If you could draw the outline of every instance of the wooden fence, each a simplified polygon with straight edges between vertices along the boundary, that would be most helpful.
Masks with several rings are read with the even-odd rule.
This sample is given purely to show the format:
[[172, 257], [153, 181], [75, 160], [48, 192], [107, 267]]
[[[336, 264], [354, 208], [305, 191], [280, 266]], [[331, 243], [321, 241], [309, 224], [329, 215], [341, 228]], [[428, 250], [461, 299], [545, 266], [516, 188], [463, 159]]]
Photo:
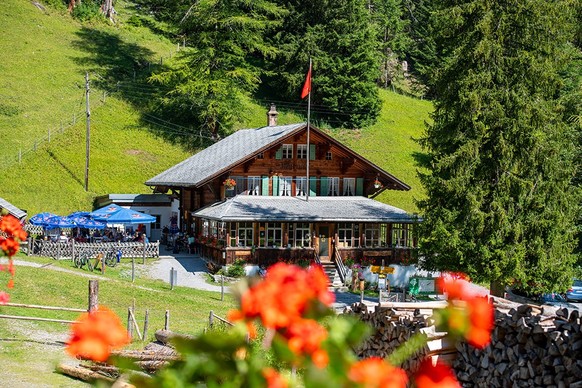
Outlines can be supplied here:
[[68, 242], [55, 242], [47, 240], [33, 239], [29, 239], [25, 247], [27, 255], [40, 256], [58, 258], [66, 258], [85, 257], [94, 258], [99, 254], [105, 254], [112, 251], [115, 255], [120, 250], [123, 258], [155, 258], [159, 257], [159, 242], [152, 242], [148, 243], [142, 242], [106, 242], [82, 243], [72, 240]]

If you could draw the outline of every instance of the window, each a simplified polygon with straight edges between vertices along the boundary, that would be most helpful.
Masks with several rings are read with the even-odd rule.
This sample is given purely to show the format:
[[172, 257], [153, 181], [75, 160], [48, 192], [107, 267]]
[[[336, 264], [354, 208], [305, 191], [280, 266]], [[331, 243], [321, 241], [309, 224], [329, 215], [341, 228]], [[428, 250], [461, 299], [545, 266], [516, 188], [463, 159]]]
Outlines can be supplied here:
[[293, 144], [283, 144], [282, 149], [282, 158], [285, 159], [292, 159], [293, 157]]
[[326, 160], [332, 160], [332, 153], [331, 151], [327, 151], [326, 154]]
[[349, 223], [339, 223], [338, 226], [338, 232], [339, 246], [342, 247], [351, 247], [353, 244], [353, 224]]
[[219, 245], [225, 246], [226, 244], [227, 235], [226, 222], [219, 222], [213, 221], [216, 225], [216, 238]]
[[238, 247], [252, 247], [254, 240], [254, 231], [252, 222], [241, 222], [243, 223], [237, 223]]
[[248, 179], [248, 184], [247, 188], [249, 196], [250, 195], [260, 195], [261, 179], [260, 177], [256, 176], [249, 176]]
[[306, 194], [307, 188], [307, 181], [306, 177], [296, 177], [296, 190], [295, 195], [298, 196], [304, 196], [308, 194]]
[[234, 191], [236, 194], [240, 194], [244, 192], [246, 189], [246, 178], [241, 176], [234, 176], [230, 178], [232, 178], [234, 179], [236, 183]]
[[385, 247], [387, 244], [387, 224], [365, 224], [365, 247]]
[[209, 236], [209, 220], [207, 219], [203, 219], [202, 226], [202, 230], [201, 235], [204, 236]]
[[266, 223], [266, 239], [265, 246], [272, 247], [282, 247], [282, 223]]
[[392, 224], [392, 232], [391, 241], [393, 246], [400, 247], [414, 247], [414, 243], [412, 229], [413, 224]]
[[259, 152], [261, 153], [257, 154], [257, 159], [264, 159], [264, 152]]
[[297, 159], [307, 159], [307, 145], [305, 144], [298, 144], [297, 147]]
[[339, 196], [339, 177], [331, 177], [326, 179], [328, 179], [328, 191], [327, 195], [330, 196]]
[[161, 215], [154, 214], [150, 214], [156, 218], [156, 219], [152, 226], [152, 229], [161, 229]]
[[279, 177], [279, 195], [282, 196], [291, 196], [292, 182], [292, 177]]
[[343, 178], [343, 195], [346, 196], [354, 196], [355, 194], [355, 185], [356, 181], [355, 178]]
[[311, 236], [310, 227], [310, 223], [297, 223], [293, 224], [289, 224], [289, 243], [294, 247], [310, 247]]

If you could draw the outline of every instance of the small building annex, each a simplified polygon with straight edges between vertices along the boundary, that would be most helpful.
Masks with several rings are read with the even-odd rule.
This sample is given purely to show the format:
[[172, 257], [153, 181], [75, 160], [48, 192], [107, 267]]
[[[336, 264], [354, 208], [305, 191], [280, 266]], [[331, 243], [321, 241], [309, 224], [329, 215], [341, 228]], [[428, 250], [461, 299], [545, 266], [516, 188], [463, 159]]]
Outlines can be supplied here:
[[240, 130], [145, 182], [157, 193], [166, 193], [170, 191], [179, 198], [181, 230], [195, 235], [205, 257], [223, 266], [241, 258], [264, 266], [279, 260], [294, 261], [306, 258], [324, 262], [366, 257], [385, 264], [396, 263], [411, 259], [416, 243], [413, 231], [417, 217], [395, 207], [377, 201], [373, 198], [384, 190], [410, 190], [409, 186], [317, 128], [305, 124], [277, 125], [277, 113], [272, 105], [268, 115], [268, 125], [260, 128]]

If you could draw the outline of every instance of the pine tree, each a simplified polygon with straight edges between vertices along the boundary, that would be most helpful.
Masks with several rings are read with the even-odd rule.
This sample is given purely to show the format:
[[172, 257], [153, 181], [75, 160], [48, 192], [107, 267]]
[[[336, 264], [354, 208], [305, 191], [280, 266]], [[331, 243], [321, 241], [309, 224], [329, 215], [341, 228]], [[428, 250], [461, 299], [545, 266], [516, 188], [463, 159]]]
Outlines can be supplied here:
[[277, 24], [283, 10], [267, 0], [246, 1], [242, 0], [200, 0], [193, 4], [182, 19], [182, 31], [188, 31], [188, 42], [191, 47], [181, 52], [174, 62], [170, 63], [166, 69], [152, 76], [151, 80], [171, 89], [161, 100], [161, 108], [183, 122], [193, 122], [216, 137], [228, 132], [246, 101], [257, 88], [260, 81], [260, 68], [257, 63], [256, 56], [274, 55], [275, 49], [264, 42], [265, 30]]
[[379, 54], [375, 27], [372, 23], [366, 2], [362, 0], [350, 0], [334, 1], [320, 0], [314, 1], [298, 0], [282, 1], [278, 3], [290, 11], [281, 29], [272, 36], [272, 43], [280, 49], [279, 54], [270, 66], [271, 74], [267, 81], [272, 90], [276, 91], [284, 99], [297, 101], [305, 75], [309, 57], [313, 59], [312, 98], [312, 112], [318, 117], [336, 126], [357, 127], [366, 125], [374, 121], [380, 110], [380, 101], [376, 84], [379, 74]]
[[571, 11], [564, 1], [530, 0], [508, 2], [504, 0], [444, 1], [435, 18], [437, 52], [445, 59], [437, 69], [434, 87], [436, 98], [433, 120], [421, 142], [427, 151], [429, 174], [420, 175], [429, 196], [418, 204], [423, 212], [421, 247], [425, 267], [432, 270], [466, 271], [474, 280], [514, 284], [529, 292], [564, 291], [571, 283], [574, 224], [579, 200], [578, 191], [571, 183], [575, 175], [575, 135], [565, 122], [559, 95], [561, 84], [559, 72], [569, 61], [564, 56], [568, 35], [563, 29], [564, 16]]

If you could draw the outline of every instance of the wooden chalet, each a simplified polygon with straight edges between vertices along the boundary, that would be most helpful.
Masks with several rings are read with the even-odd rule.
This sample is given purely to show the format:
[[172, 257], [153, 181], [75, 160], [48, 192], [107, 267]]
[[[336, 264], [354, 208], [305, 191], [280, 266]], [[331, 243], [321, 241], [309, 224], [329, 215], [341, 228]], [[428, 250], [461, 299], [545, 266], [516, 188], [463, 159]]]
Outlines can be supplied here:
[[[268, 114], [268, 125], [261, 128], [240, 130], [145, 182], [157, 192], [165, 193], [170, 191], [179, 197], [182, 230], [195, 235], [204, 256], [218, 264], [226, 265], [240, 259], [267, 265], [278, 260], [295, 261], [303, 259], [341, 262], [349, 257], [356, 259], [364, 257], [373, 258], [379, 264], [383, 260], [386, 265], [410, 259], [416, 243], [413, 232], [416, 217], [402, 210], [372, 199], [384, 190], [410, 190], [409, 186], [312, 125], [309, 131], [309, 145], [307, 139], [307, 124], [276, 125], [277, 113], [273, 105]], [[309, 162], [309, 179], [306, 171]]]

